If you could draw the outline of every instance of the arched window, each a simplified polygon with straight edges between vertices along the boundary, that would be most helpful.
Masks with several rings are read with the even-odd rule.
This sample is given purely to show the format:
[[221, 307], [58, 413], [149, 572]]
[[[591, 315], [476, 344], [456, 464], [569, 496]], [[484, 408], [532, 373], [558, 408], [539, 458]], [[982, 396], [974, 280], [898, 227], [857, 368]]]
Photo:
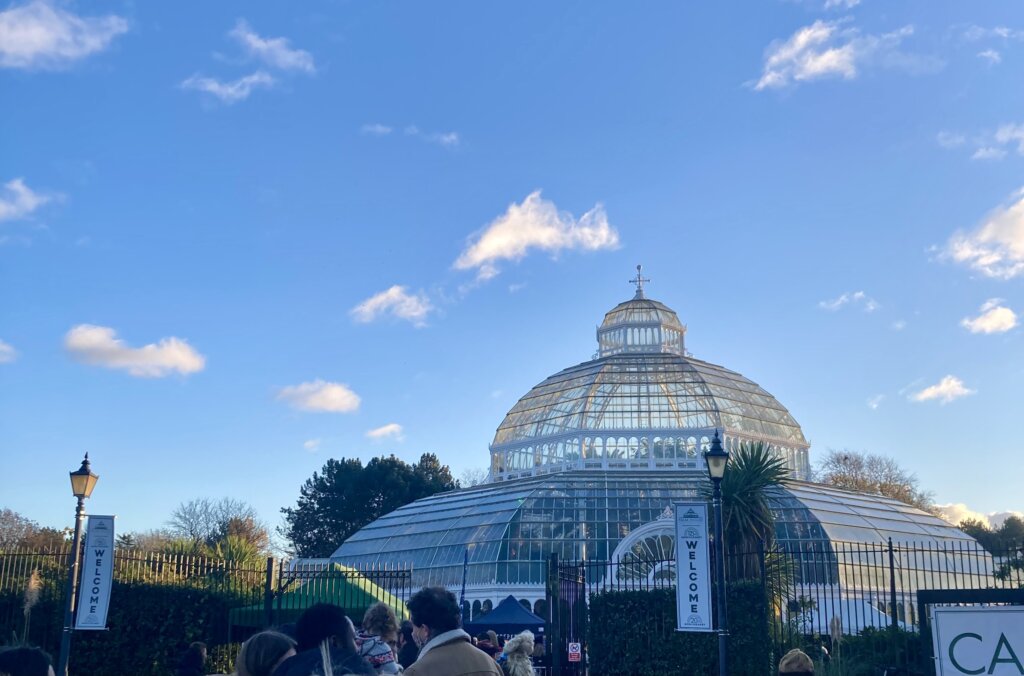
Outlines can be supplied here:
[[604, 449], [604, 441], [601, 437], [594, 438], [594, 458], [601, 458], [605, 456]]
[[657, 459], [664, 458], [665, 450], [663, 440], [659, 437], [654, 437], [652, 440], [653, 457]]
[[633, 459], [639, 457], [639, 441], [637, 437], [632, 437], [629, 439], [628, 456], [629, 459]]

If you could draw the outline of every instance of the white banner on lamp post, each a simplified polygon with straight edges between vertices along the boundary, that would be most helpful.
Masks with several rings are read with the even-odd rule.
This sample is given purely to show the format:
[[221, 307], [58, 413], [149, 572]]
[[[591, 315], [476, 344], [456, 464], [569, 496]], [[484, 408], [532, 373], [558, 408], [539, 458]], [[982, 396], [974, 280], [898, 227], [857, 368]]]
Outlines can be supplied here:
[[674, 503], [676, 535], [677, 609], [677, 631], [708, 632], [713, 631], [711, 604], [710, 566], [707, 505], [703, 503]]
[[970, 606], [966, 607], [933, 607], [931, 612], [934, 654], [938, 676], [947, 676], [967, 674], [1019, 675], [1024, 673], [1024, 606]]
[[78, 588], [75, 630], [105, 630], [113, 575], [114, 543], [114, 516], [103, 516], [89, 515], [84, 550], [81, 562], [81, 575]]

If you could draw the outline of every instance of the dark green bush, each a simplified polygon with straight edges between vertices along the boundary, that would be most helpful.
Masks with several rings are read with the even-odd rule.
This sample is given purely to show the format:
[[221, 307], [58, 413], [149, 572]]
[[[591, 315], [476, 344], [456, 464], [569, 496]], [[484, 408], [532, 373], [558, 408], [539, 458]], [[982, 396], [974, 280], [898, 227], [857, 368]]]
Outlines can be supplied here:
[[[625, 674], [640, 676], [697, 675], [717, 673], [717, 635], [676, 632], [676, 601], [674, 588], [648, 591], [615, 591], [593, 595], [590, 604], [590, 633], [588, 647], [590, 673], [594, 676], [621, 676]], [[730, 585], [728, 596], [728, 612], [730, 620], [729, 652], [731, 673], [754, 676], [771, 673], [772, 651], [764, 590], [758, 582], [740, 582]]]

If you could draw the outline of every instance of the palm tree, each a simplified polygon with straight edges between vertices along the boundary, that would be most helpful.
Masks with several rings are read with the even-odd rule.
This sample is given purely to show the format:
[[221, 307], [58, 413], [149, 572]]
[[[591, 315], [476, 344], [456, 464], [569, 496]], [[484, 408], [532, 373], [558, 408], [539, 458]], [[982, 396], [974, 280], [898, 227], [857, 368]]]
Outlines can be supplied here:
[[[725, 547], [733, 576], [743, 579], [758, 578], [762, 575], [759, 552], [770, 551], [774, 539], [774, 519], [767, 501], [767, 493], [771, 487], [783, 485], [790, 476], [785, 461], [776, 455], [769, 444], [758, 442], [744, 442], [733, 453], [722, 481], [722, 500]], [[702, 489], [706, 499], [711, 500], [712, 488], [710, 484]]]

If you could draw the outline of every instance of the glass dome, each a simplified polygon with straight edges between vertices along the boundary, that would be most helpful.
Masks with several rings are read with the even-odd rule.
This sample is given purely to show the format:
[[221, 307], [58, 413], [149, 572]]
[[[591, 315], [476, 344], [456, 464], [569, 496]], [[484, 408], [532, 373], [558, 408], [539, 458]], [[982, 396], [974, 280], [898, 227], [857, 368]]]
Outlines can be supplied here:
[[597, 330], [599, 352], [595, 359], [564, 370], [544, 380], [518, 401], [500, 424], [491, 445], [491, 479], [496, 481], [569, 467], [612, 469], [677, 469], [704, 470], [700, 455], [717, 429], [721, 432], [728, 449], [743, 441], [766, 441], [787, 461], [795, 478], [809, 478], [808, 444], [796, 420], [771, 394], [738, 373], [689, 356], [684, 347], [685, 328], [676, 313], [662, 303], [645, 298], [641, 287], [635, 297], [610, 310]]

